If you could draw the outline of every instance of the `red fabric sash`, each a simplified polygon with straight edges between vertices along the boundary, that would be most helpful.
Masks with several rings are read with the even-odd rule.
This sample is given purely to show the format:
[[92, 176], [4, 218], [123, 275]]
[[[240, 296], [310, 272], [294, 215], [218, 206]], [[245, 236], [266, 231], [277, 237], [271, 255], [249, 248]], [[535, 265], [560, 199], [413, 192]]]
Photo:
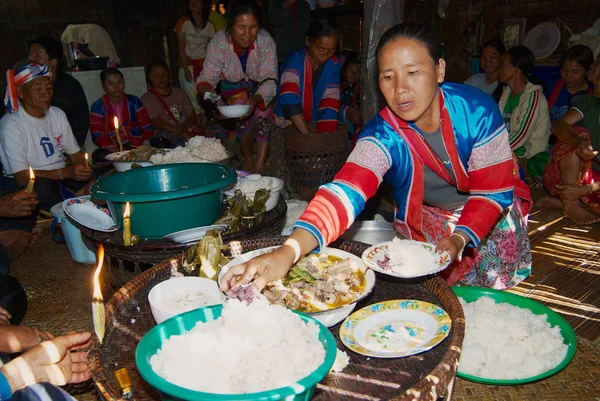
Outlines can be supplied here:
[[302, 92], [302, 105], [303, 107], [305, 120], [312, 123], [313, 119], [312, 111], [313, 113], [313, 101], [312, 84], [313, 72], [309, 57], [305, 50], [304, 69], [304, 78]]
[[548, 100], [548, 109], [551, 110], [554, 104], [559, 96], [564, 85], [564, 81], [560, 78], [555, 85]]
[[151, 88], [150, 92], [154, 95], [161, 105], [165, 110], [173, 123], [177, 126], [179, 126], [179, 122], [175, 117], [168, 106], [166, 102], [163, 98], [161, 94], [156, 91], [155, 88]]

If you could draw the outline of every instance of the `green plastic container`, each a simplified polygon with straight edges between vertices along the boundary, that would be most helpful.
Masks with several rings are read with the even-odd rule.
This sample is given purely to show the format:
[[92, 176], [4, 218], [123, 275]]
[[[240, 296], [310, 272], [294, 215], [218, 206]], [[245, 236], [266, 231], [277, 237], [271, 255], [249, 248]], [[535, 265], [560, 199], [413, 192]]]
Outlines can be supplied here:
[[137, 346], [135, 357], [137, 367], [144, 380], [163, 393], [164, 400], [213, 401], [254, 401], [265, 400], [308, 401], [311, 397], [315, 387], [329, 372], [335, 361], [337, 350], [335, 339], [328, 329], [315, 319], [301, 313], [296, 312], [304, 322], [310, 321], [315, 322], [320, 327], [319, 338], [326, 351], [325, 360], [314, 372], [292, 385], [264, 392], [241, 394], [218, 394], [195, 391], [175, 385], [162, 378], [151, 369], [150, 359], [170, 336], [182, 334], [194, 328], [197, 322], [205, 322], [215, 320], [221, 316], [223, 305], [213, 305], [174, 316], [151, 329], [142, 339]]
[[103, 178], [92, 185], [91, 192], [93, 197], [106, 200], [111, 213], [117, 225], [123, 229], [123, 215], [126, 203], [130, 201], [131, 215], [131, 232], [138, 235], [143, 239], [159, 239], [168, 234], [191, 228], [211, 225], [221, 216], [222, 194], [223, 188], [235, 182], [237, 178], [236, 171], [226, 166], [209, 163], [182, 163], [139, 168], [113, 174]]
[[519, 385], [538, 381], [549, 377], [559, 372], [563, 369], [570, 363], [576, 352], [577, 343], [575, 334], [569, 324], [563, 317], [546, 306], [532, 299], [508, 292], [479, 287], [452, 287], [452, 289], [458, 297], [462, 298], [468, 303], [475, 301], [481, 297], [486, 296], [494, 299], [496, 303], [508, 303], [517, 307], [530, 309], [536, 315], [547, 314], [547, 320], [552, 327], [558, 325], [564, 342], [568, 347], [567, 354], [561, 363], [554, 368], [541, 374], [527, 378], [514, 380], [497, 380], [479, 377], [457, 372], [457, 376], [463, 379], [479, 383], [494, 385]]

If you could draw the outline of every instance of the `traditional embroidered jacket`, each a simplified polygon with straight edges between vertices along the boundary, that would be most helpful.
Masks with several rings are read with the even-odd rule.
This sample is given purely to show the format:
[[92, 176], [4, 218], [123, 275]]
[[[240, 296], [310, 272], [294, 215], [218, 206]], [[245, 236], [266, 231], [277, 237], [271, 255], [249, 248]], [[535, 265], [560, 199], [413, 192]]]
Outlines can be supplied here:
[[383, 179], [394, 186], [394, 195], [397, 205], [395, 220], [395, 229], [408, 238], [424, 241], [422, 215], [425, 165], [461, 191], [470, 193], [455, 230], [467, 234], [475, 247], [496, 223], [499, 217], [513, 202], [513, 196], [522, 197], [524, 213], [528, 213], [531, 203], [531, 196], [527, 185], [513, 174], [515, 161], [508, 141], [508, 134], [497, 105], [492, 98], [480, 91], [465, 85], [447, 83], [440, 86], [441, 124], [442, 137], [451, 162], [450, 170], [446, 168], [429, 147], [416, 126], [400, 119], [386, 107], [367, 124], [349, 158], [332, 183], [321, 187], [295, 227], [306, 229], [314, 235], [320, 248], [338, 238], [351, 224], [364, 207], [366, 200], [374, 195]]

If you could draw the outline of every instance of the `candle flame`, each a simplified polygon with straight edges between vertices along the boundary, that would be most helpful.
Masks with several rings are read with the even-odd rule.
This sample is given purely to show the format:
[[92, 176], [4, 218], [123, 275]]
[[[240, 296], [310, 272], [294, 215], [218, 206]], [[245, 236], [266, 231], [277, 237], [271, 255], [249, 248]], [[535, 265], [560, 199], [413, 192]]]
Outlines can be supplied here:
[[118, 130], [119, 126], [119, 121], [117, 116], [115, 116], [113, 120], [114, 124], [115, 130]]
[[29, 166], [29, 169], [30, 179], [35, 179], [35, 176], [33, 170], [31, 166]]
[[88, 160], [89, 162], [89, 157], [87, 151], [84, 156], [85, 156], [86, 163]]
[[130, 216], [130, 206], [128, 201], [126, 204], [126, 206], [123, 217], [125, 218], [129, 218]]
[[93, 280], [94, 282], [93, 301], [102, 301], [103, 299], [102, 294], [100, 289], [99, 278], [100, 273], [102, 268], [104, 256], [104, 250], [101, 242], [98, 247], [98, 265], [95, 271]]

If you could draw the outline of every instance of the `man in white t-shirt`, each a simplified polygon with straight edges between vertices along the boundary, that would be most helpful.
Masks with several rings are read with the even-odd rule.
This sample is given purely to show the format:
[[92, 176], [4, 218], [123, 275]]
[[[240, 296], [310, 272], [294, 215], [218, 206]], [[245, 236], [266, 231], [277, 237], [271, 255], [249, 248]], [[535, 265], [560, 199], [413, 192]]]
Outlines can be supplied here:
[[[25, 186], [29, 181], [29, 165], [33, 168], [36, 177], [35, 189], [40, 201], [40, 207], [47, 210], [62, 200], [60, 183], [64, 180], [71, 180], [69, 188], [77, 192], [92, 176], [92, 169], [86, 168], [84, 156], [77, 143], [64, 112], [50, 105], [53, 93], [49, 67], [31, 63], [9, 71], [8, 76], [13, 78], [8, 79], [5, 101], [9, 113], [0, 120], [0, 158], [5, 176], [13, 176], [19, 186]], [[72, 180], [76, 181], [74, 186]]]

